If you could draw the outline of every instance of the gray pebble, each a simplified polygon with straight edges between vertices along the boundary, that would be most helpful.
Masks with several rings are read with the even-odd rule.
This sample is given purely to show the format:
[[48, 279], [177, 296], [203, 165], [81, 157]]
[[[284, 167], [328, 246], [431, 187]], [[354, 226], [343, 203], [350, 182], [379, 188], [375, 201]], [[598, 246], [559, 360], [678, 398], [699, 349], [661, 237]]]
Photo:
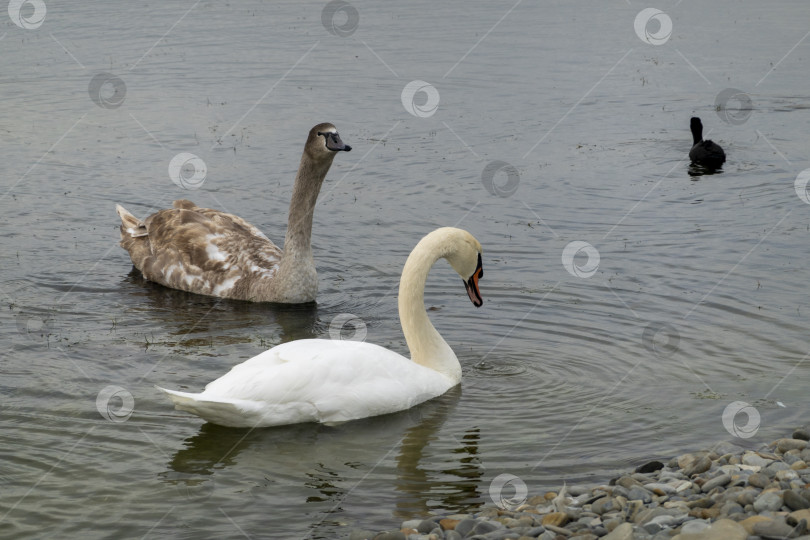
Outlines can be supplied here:
[[391, 531], [387, 532], [383, 532], [373, 537], [374, 540], [407, 540], [406, 535], [400, 531]]
[[698, 460], [694, 462], [691, 466], [683, 470], [683, 474], [684, 474], [688, 477], [705, 472], [711, 467], [712, 463], [711, 459], [707, 456], [701, 456]]
[[798, 428], [793, 432], [792, 437], [794, 439], [798, 439], [808, 441], [810, 441], [810, 431], [805, 428]]
[[463, 520], [456, 524], [455, 531], [463, 537], [467, 536], [471, 532], [478, 522], [475, 519], [469, 518]]
[[630, 489], [626, 495], [623, 496], [629, 500], [639, 500], [646, 504], [650, 503], [652, 500], [652, 494], [646, 489], [639, 486], [635, 486]]
[[607, 496], [595, 501], [592, 505], [591, 510], [596, 513], [600, 515], [619, 509], [619, 506], [613, 498]]
[[422, 520], [416, 528], [417, 531], [422, 534], [428, 534], [436, 528], [437, 528], [438, 524], [435, 520], [431, 519]]
[[731, 480], [731, 476], [728, 474], [722, 474], [704, 483], [702, 487], [702, 491], [706, 493], [717, 487], [721, 487], [727, 485]]
[[[473, 534], [478, 535], [484, 535], [502, 527], [503, 526], [496, 522], [486, 521], [483, 521], [476, 523], [472, 530]], [[458, 524], [455, 529], [458, 530]]]
[[785, 505], [789, 507], [792, 511], [810, 508], [810, 501], [803, 497], [795, 491], [791, 490], [786, 490], [783, 495]]
[[748, 483], [752, 486], [760, 488], [763, 488], [770, 484], [770, 478], [766, 474], [760, 473], [754, 473], [748, 477]]
[[349, 536], [349, 540], [368, 540], [374, 538], [376, 533], [369, 531], [358, 529], [356, 529], [351, 532]]
[[751, 452], [744, 454], [742, 460], [743, 464], [753, 466], [766, 467], [774, 461], [770, 460], [767, 460], [755, 453]]
[[776, 492], [764, 492], [757, 497], [753, 504], [754, 510], [759, 513], [766, 511], [777, 511], [781, 508], [783, 503], [782, 496]]
[[775, 516], [772, 521], [766, 521], [755, 523], [753, 527], [754, 534], [768, 540], [780, 540], [797, 536], [793, 534], [794, 528], [788, 525], [782, 516]]

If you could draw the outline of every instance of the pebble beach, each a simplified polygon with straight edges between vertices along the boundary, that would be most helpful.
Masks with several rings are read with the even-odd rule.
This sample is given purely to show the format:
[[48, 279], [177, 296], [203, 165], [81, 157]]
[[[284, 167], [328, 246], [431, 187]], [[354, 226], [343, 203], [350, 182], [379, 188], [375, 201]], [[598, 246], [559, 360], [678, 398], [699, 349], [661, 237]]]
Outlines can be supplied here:
[[613, 479], [606, 485], [588, 486], [562, 485], [558, 491], [531, 495], [514, 505], [486, 506], [476, 513], [439, 515], [406, 521], [388, 531], [376, 532], [355, 529], [347, 536], [351, 540], [457, 540], [463, 539], [498, 540], [504, 539], [576, 540], [747, 540], [810, 539], [810, 428], [805, 427], [794, 430], [792, 434], [755, 450], [743, 448], [730, 442], [720, 442], [702, 451], [688, 453], [665, 460], [655, 460]]

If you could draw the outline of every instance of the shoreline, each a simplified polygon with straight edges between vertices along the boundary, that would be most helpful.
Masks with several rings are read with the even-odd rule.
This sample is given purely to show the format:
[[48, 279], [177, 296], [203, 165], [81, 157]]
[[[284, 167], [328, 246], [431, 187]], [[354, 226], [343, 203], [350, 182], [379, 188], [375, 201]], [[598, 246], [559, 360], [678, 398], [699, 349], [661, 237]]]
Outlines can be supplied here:
[[531, 495], [517, 476], [502, 474], [492, 480], [488, 491], [494, 503], [474, 513], [441, 515], [404, 521], [397, 527], [382, 532], [353, 529], [348, 540], [456, 540], [467, 539], [490, 540], [514, 539], [523, 540], [755, 540], [810, 539], [810, 428], [803, 427], [757, 450], [746, 449], [729, 442], [720, 442], [705, 450], [683, 454], [665, 461], [651, 461], [604, 484], [591, 486], [563, 486], [560, 491]]

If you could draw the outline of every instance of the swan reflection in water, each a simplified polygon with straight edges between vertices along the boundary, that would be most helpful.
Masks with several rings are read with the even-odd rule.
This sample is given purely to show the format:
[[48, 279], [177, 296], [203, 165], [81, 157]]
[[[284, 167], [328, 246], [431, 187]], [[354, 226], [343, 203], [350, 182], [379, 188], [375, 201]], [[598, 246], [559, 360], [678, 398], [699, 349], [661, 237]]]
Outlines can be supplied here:
[[[323, 335], [329, 326], [318, 319], [318, 306], [315, 302], [304, 304], [265, 304], [215, 298], [173, 289], [147, 281], [138, 270], [133, 267], [129, 274], [122, 280], [122, 289], [129, 297], [124, 303], [125, 312], [121, 317], [138, 317], [142, 322], [141, 327], [155, 329], [146, 339], [147, 347], [154, 343], [164, 346], [188, 348], [241, 344], [255, 344], [257, 338], [267, 341], [262, 346], [300, 339], [314, 338]], [[256, 332], [245, 332], [245, 328], [255, 328]]]
[[[484, 471], [479, 460], [479, 429], [474, 427], [460, 434], [442, 434], [441, 428], [461, 397], [460, 384], [443, 395], [407, 411], [349, 422], [333, 427], [312, 423], [253, 430], [226, 428], [207, 423], [174, 454], [161, 478], [194, 500], [204, 501], [214, 510], [222, 501], [217, 495], [218, 490], [235, 492], [244, 489], [245, 479], [262, 480], [250, 487], [251, 496], [275, 508], [281, 503], [299, 508], [298, 513], [313, 522], [308, 531], [312, 538], [332, 537], [339, 521], [352, 518], [346, 512], [352, 505], [367, 508], [394, 497], [394, 502], [382, 503], [394, 509], [392, 516], [382, 516], [386, 522], [425, 517], [434, 509], [446, 511], [464, 511], [483, 502], [480, 484]], [[428, 447], [436, 441], [451, 449], [443, 456]], [[427, 462], [432, 457], [436, 465]]]

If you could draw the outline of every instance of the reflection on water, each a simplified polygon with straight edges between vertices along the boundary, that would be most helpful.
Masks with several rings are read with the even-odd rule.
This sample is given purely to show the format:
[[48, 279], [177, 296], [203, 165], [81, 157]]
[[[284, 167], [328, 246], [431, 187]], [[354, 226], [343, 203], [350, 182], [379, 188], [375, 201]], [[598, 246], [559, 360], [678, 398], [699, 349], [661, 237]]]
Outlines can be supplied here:
[[[483, 472], [479, 454], [480, 428], [471, 428], [452, 443], [453, 449], [438, 469], [427, 461], [427, 449], [438, 437], [445, 422], [455, 409], [461, 397], [461, 387], [457, 386], [445, 394], [407, 411], [338, 425], [304, 424], [257, 430], [225, 428], [208, 423], [203, 424], [198, 433], [186, 439], [172, 457], [166, 470], [159, 475], [162, 480], [195, 502], [203, 502], [216, 491], [217, 477], [232, 468], [251, 469], [257, 460], [266, 459], [267, 464], [272, 463], [280, 484], [290, 482], [301, 487], [293, 497], [313, 506], [320, 517], [311, 533], [313, 538], [330, 538], [329, 529], [318, 528], [322, 524], [330, 525], [341, 518], [343, 500], [355, 488], [367, 489], [366, 478], [372, 470], [390, 479], [397, 494], [394, 503], [394, 516], [398, 519], [428, 515], [436, 508], [462, 511], [480, 503]], [[323, 503], [329, 503], [334, 506], [324, 514]]]
[[176, 341], [172, 339], [165, 340], [160, 344], [171, 347], [200, 347], [254, 342], [256, 336], [243, 331], [252, 328], [260, 332], [272, 331], [274, 337], [266, 342], [262, 339], [262, 344], [268, 347], [292, 340], [314, 338], [323, 334], [327, 327], [318, 317], [318, 306], [315, 302], [295, 305], [279, 304], [266, 304], [208, 297], [168, 288], [146, 280], [134, 266], [122, 283], [128, 285], [123, 288], [132, 298], [129, 304], [133, 306], [133, 312], [149, 320], [148, 324], [160, 327], [167, 335], [177, 337]]
[[696, 163], [690, 163], [688, 169], [688, 173], [691, 178], [696, 181], [699, 180], [701, 176], [708, 176], [723, 173], [723, 168], [716, 168], [704, 166]]

